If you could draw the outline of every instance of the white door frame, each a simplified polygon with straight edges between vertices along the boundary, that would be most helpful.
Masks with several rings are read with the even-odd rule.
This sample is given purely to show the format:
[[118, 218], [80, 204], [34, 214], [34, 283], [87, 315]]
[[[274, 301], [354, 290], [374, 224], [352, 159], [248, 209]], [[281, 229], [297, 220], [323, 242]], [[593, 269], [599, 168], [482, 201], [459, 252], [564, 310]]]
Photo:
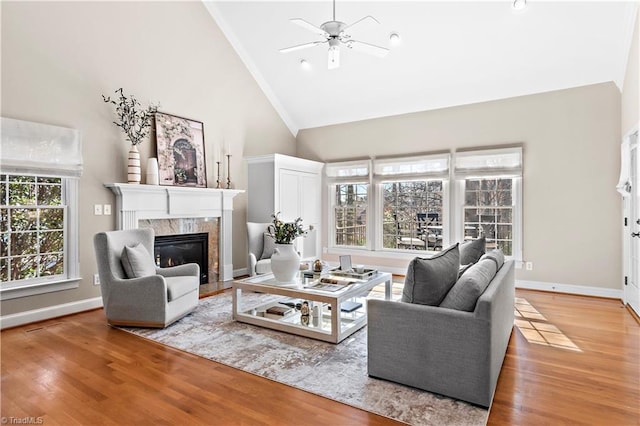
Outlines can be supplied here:
[[640, 237], [632, 237], [632, 233], [640, 232], [640, 196], [640, 173], [638, 169], [640, 162], [640, 150], [638, 140], [638, 125], [624, 136], [623, 143], [628, 141], [628, 152], [622, 156], [622, 161], [628, 161], [629, 171], [629, 176], [631, 188], [631, 193], [623, 197], [623, 216], [622, 231], [623, 253], [623, 274], [624, 278], [623, 293], [624, 303], [630, 306], [640, 316], [640, 264]]

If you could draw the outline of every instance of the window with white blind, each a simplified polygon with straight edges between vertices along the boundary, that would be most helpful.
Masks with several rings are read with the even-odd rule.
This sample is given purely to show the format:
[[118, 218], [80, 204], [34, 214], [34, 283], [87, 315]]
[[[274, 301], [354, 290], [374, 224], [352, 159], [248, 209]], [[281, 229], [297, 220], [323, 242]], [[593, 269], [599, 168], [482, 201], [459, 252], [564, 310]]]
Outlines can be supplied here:
[[77, 287], [79, 278], [77, 238], [77, 214], [78, 178], [82, 171], [82, 161], [80, 136], [77, 130], [18, 120], [2, 118], [0, 193], [0, 296], [3, 300]]
[[329, 246], [338, 252], [342, 249], [352, 248], [401, 253], [414, 257], [416, 252], [437, 252], [456, 242], [486, 236], [487, 249], [501, 248], [506, 256], [522, 259], [522, 149], [517, 147], [456, 152], [452, 160], [451, 153], [326, 164], [326, 169], [329, 186]]
[[460, 152], [456, 153], [454, 171], [459, 195], [456, 210], [458, 218], [455, 233], [460, 236], [460, 241], [485, 236], [487, 244], [487, 249], [500, 248], [505, 255], [518, 259], [522, 259], [522, 183], [522, 149], [518, 147], [488, 150]]

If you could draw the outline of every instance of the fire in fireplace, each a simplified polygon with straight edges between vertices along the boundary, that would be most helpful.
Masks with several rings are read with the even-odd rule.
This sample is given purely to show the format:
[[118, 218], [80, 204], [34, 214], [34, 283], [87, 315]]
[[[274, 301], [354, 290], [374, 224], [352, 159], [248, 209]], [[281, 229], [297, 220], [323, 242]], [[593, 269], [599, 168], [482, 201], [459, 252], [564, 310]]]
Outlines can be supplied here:
[[200, 284], [207, 284], [209, 279], [208, 274], [208, 233], [197, 233], [193, 234], [178, 234], [162, 236], [156, 236], [154, 246], [156, 266], [165, 267], [169, 267], [189, 263], [197, 263], [200, 267]]

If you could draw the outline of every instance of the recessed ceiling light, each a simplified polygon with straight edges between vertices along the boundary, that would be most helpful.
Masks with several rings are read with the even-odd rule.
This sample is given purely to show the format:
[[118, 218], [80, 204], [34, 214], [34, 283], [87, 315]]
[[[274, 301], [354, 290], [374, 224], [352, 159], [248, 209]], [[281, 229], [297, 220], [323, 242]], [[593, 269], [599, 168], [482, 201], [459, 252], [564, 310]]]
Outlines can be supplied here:
[[525, 0], [514, 0], [512, 4], [512, 6], [513, 10], [520, 11], [524, 10], [525, 9], [527, 5], [527, 1]]
[[304, 70], [310, 70], [311, 68], [311, 64], [305, 59], [301, 59], [300, 62], [300, 67]]
[[400, 34], [396, 32], [392, 32], [389, 37], [389, 38], [391, 45], [397, 45], [401, 43], [401, 39]]

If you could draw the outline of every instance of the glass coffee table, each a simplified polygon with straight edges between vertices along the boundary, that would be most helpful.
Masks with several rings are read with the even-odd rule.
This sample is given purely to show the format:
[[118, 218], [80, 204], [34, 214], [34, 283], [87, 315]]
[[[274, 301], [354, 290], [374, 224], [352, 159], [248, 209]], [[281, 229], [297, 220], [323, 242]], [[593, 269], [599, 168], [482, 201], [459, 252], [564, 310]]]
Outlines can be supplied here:
[[385, 284], [385, 299], [389, 300], [391, 296], [392, 277], [391, 273], [377, 272], [366, 279], [358, 279], [330, 276], [323, 276], [325, 284], [318, 280], [298, 278], [295, 283], [283, 284], [278, 283], [271, 274], [260, 275], [232, 282], [233, 320], [337, 344], [367, 324], [366, 305], [366, 297], [373, 288], [383, 283]]

